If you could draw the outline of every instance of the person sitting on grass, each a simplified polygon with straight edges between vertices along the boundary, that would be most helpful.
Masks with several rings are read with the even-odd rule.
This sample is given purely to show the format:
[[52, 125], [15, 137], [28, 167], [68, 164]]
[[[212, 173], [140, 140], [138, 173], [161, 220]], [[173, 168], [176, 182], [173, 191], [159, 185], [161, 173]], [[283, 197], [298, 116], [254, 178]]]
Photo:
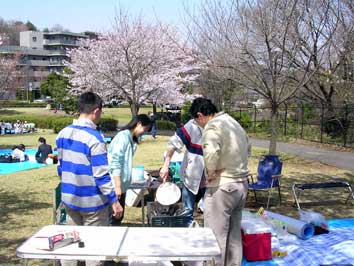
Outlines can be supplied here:
[[24, 144], [20, 144], [18, 145], [13, 147], [12, 150], [12, 161], [15, 162], [22, 162], [28, 160], [28, 156], [25, 153], [25, 146]]
[[47, 156], [53, 153], [51, 145], [47, 144], [46, 143], [46, 139], [42, 137], [41, 136], [38, 140], [38, 149], [35, 155], [36, 161], [39, 163], [46, 163], [47, 158], [50, 156]]

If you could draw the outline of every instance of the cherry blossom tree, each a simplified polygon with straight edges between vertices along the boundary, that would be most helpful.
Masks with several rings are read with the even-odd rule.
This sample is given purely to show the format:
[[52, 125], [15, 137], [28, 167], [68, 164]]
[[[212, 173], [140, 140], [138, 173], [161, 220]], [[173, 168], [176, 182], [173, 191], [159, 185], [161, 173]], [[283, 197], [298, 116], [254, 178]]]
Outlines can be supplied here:
[[[6, 98], [7, 92], [13, 89], [14, 89], [14, 83], [16, 75], [16, 65], [17, 59], [16, 61], [17, 56], [15, 56], [15, 58], [8, 57], [10, 56], [0, 54], [0, 99]], [[0, 46], [4, 43], [7, 38], [6, 38], [5, 34], [0, 34]]]
[[128, 15], [121, 12], [115, 19], [113, 31], [99, 34], [98, 40], [87, 40], [83, 47], [70, 51], [71, 61], [67, 64], [74, 74], [70, 76], [72, 87], [72, 93], [79, 93], [85, 90], [95, 91], [104, 97], [118, 97], [126, 99], [130, 106], [132, 115], [138, 114], [141, 103], [147, 100], [163, 99], [167, 95], [172, 96], [175, 100], [183, 98], [180, 92], [185, 77], [182, 73], [187, 73], [195, 64], [195, 60], [186, 52], [186, 48], [178, 42], [177, 33], [170, 26], [159, 24], [147, 23], [140, 17], [133, 19], [129, 19]]

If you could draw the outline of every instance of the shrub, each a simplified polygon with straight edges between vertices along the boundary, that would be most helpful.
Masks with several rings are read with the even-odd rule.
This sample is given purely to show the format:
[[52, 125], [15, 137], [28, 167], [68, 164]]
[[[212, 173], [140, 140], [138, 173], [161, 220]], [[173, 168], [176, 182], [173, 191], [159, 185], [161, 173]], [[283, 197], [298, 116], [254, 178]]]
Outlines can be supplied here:
[[47, 103], [35, 103], [31, 102], [13, 101], [0, 101], [0, 104], [2, 108], [11, 107], [44, 107], [42, 108], [46, 107]]
[[191, 118], [191, 116], [189, 114], [189, 110], [191, 106], [192, 103], [189, 101], [187, 101], [187, 103], [186, 101], [182, 107], [181, 112], [182, 115], [181, 116], [182, 123], [186, 124]]
[[241, 112], [241, 116], [240, 117], [240, 112], [231, 112], [230, 114], [233, 118], [239, 122], [244, 129], [248, 129], [252, 127], [252, 120], [250, 114], [247, 112]]
[[[22, 121], [26, 121], [30, 123], [35, 123], [35, 127], [37, 128], [48, 129], [53, 129], [55, 133], [57, 133], [62, 129], [68, 125], [72, 124], [73, 120], [73, 117], [67, 117], [63, 116], [59, 117], [48, 117], [42, 118], [44, 117], [30, 116], [10, 116], [8, 117], [1, 117], [1, 120], [7, 122], [13, 123], [17, 121], [18, 120]], [[102, 131], [113, 131], [117, 129], [118, 121], [114, 119], [110, 118], [102, 118], [99, 126]]]
[[111, 118], [101, 118], [101, 120], [99, 124], [99, 129], [105, 132], [110, 131], [116, 131], [118, 126], [118, 120]]
[[59, 133], [60, 129], [61, 130], [72, 123], [73, 121], [73, 119], [71, 118], [66, 118], [62, 117], [64, 118], [56, 119], [53, 121], [51, 121], [51, 128], [53, 129], [54, 133]]
[[176, 124], [172, 122], [163, 120], [157, 120], [156, 123], [157, 129], [160, 130], [171, 130], [175, 131], [177, 128]]

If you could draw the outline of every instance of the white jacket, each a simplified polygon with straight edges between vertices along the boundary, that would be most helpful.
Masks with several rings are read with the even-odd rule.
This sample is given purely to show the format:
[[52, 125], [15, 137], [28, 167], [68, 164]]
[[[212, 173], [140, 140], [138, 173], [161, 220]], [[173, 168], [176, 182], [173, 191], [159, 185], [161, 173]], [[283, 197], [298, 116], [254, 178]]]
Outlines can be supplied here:
[[199, 189], [200, 182], [204, 174], [204, 164], [202, 148], [201, 144], [202, 134], [202, 128], [198, 126], [196, 122], [192, 118], [182, 127], [178, 129], [174, 135], [170, 139], [168, 143], [168, 149], [174, 148], [180, 153], [185, 145], [186, 149], [180, 171], [180, 175], [182, 179], [184, 184], [192, 193], [197, 194]]

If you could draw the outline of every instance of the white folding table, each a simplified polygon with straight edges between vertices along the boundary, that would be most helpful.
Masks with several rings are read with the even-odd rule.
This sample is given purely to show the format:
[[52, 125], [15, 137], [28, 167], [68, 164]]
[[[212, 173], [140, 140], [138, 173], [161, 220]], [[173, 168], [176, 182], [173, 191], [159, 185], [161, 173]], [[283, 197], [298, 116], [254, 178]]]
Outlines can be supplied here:
[[[215, 236], [210, 228], [155, 228], [147, 227], [143, 228], [133, 227], [112, 227], [80, 226], [48, 225], [41, 229], [21, 245], [17, 249], [17, 256], [23, 258], [23, 265], [27, 265], [27, 259], [46, 259], [57, 260], [61, 259], [72, 260], [96, 260], [151, 261], [209, 261], [214, 263], [216, 259], [221, 258], [221, 252], [216, 240]], [[54, 235], [63, 232], [73, 230], [78, 231], [81, 239], [84, 243], [84, 247], [80, 248], [76, 242], [70, 245], [50, 251], [38, 249], [36, 243], [39, 237]]]

